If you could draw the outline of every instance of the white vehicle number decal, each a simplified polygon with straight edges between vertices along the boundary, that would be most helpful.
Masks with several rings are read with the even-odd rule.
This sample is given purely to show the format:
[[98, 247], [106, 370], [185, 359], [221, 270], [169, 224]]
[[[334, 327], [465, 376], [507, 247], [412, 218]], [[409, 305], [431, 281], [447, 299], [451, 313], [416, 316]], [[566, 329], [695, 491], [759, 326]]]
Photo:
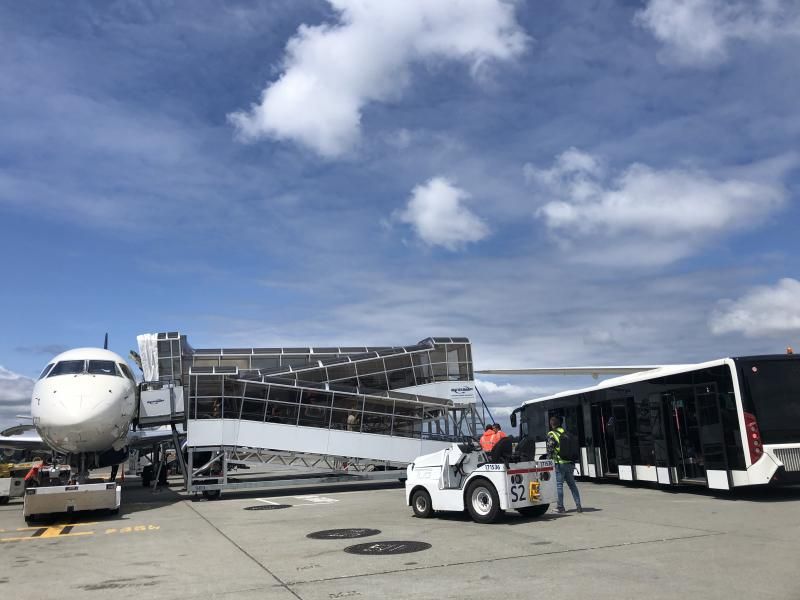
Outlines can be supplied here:
[[498, 464], [486, 464], [484, 469], [491, 471], [498, 471], [502, 470], [502, 465]]

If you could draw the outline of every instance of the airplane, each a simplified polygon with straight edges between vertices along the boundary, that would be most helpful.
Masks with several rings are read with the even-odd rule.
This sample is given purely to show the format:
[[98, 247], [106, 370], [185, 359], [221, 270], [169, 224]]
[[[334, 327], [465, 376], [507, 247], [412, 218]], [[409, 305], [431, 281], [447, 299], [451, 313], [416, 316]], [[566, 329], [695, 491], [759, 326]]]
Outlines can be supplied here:
[[34, 434], [28, 426], [11, 428], [0, 434], [0, 448], [19, 450], [48, 450], [66, 457], [65, 463], [70, 465], [72, 472], [70, 483], [88, 482], [90, 470], [119, 464], [127, 459], [129, 450], [135, 446], [149, 446], [172, 439], [171, 431], [132, 431], [131, 425], [137, 409], [137, 383], [124, 358], [107, 349], [107, 335], [105, 348], [76, 348], [59, 354], [48, 362], [34, 385], [30, 407]]

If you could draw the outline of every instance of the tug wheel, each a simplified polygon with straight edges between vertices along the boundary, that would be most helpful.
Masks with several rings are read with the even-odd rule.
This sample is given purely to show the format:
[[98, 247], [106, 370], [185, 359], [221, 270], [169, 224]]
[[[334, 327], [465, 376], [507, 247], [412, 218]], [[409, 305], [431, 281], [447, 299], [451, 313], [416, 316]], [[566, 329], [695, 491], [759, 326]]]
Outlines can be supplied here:
[[421, 518], [429, 518], [433, 512], [430, 494], [424, 489], [418, 489], [412, 494], [411, 501], [412, 509], [416, 517]]
[[495, 521], [500, 513], [500, 508], [499, 497], [495, 488], [491, 483], [484, 479], [477, 479], [470, 483], [466, 492], [465, 505], [470, 516], [476, 523], [491, 523]]

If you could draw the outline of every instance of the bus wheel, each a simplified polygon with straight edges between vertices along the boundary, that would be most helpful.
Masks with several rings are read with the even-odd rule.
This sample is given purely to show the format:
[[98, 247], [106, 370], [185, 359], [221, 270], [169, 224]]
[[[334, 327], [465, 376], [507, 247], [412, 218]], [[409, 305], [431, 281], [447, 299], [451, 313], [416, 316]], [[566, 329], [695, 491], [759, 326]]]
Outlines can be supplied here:
[[419, 518], [429, 518], [432, 514], [433, 510], [432, 509], [431, 498], [428, 492], [422, 488], [414, 492], [411, 499], [412, 508], [415, 516]]
[[498, 495], [493, 485], [486, 480], [482, 479], [474, 480], [468, 487], [466, 494], [466, 505], [468, 513], [473, 520], [478, 523], [491, 523], [495, 521], [500, 512], [500, 505]]
[[518, 508], [517, 511], [524, 516], [529, 517], [537, 517], [541, 516], [545, 514], [549, 508], [550, 504], [538, 505]]

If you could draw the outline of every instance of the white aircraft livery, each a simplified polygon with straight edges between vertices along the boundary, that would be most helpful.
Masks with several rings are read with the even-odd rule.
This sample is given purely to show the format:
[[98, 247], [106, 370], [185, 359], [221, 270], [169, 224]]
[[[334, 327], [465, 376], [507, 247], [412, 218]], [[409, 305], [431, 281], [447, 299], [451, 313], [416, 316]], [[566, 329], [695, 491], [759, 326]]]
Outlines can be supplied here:
[[31, 402], [31, 414], [34, 427], [47, 445], [63, 453], [76, 454], [121, 450], [125, 446], [136, 406], [136, 383], [130, 370], [122, 357], [108, 350], [96, 348], [80, 348], [67, 351], [54, 357], [44, 369], [34, 387]]

